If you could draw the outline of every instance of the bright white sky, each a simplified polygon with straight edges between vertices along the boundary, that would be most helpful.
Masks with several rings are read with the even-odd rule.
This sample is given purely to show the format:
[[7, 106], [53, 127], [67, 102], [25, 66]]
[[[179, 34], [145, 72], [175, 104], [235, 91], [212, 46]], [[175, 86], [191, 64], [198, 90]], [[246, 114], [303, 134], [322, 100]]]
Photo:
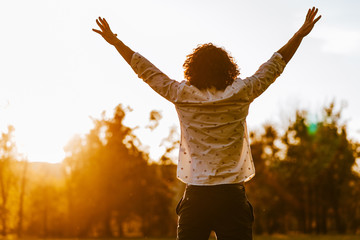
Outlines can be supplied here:
[[[282, 128], [287, 124], [289, 117], [294, 115], [295, 109], [302, 108], [309, 109], [315, 114], [334, 98], [339, 105], [347, 103], [342, 116], [347, 120], [350, 138], [360, 140], [359, 76], [360, 58], [360, 1], [356, 0], [291, 0], [251, 0], [216, 1], [204, 0], [161, 1], [135, 0], [122, 1], [58, 0], [2, 0], [0, 4], [1, 36], [0, 53], [0, 132], [5, 131], [8, 124], [15, 126], [15, 137], [19, 151], [31, 161], [60, 162], [64, 156], [63, 147], [76, 134], [83, 134], [93, 127], [91, 117], [99, 118], [102, 111], [106, 110], [109, 117], [117, 104], [121, 103], [134, 109], [127, 117], [126, 124], [140, 127], [136, 132], [144, 145], [151, 146], [151, 155], [155, 160], [163, 150], [158, 144], [168, 135], [170, 126], [178, 126], [177, 116], [173, 106], [157, 95], [135, 75], [118, 53], [91, 29], [96, 27], [95, 19], [99, 16], [106, 17], [113, 31], [130, 47], [145, 56], [173, 79], [183, 80], [182, 65], [186, 56], [200, 43], [212, 42], [219, 46], [224, 46], [235, 58], [241, 69], [242, 78], [250, 75], [291, 37], [303, 22], [308, 8], [316, 5], [323, 17], [310, 35], [306, 38], [280, 78], [261, 96], [251, 105], [248, 123], [251, 130], [259, 129], [265, 122], [271, 122]], [[145, 128], [151, 110], [159, 110], [163, 116], [159, 127], [152, 132]]]

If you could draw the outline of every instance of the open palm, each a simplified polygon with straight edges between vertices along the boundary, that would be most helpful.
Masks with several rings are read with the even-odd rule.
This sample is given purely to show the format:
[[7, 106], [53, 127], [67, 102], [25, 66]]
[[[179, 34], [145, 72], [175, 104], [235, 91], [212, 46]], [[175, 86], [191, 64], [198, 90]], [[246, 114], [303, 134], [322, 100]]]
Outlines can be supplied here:
[[314, 7], [311, 9], [309, 9], [304, 23], [300, 29], [298, 30], [297, 34], [301, 35], [300, 36], [304, 37], [310, 33], [313, 28], [315, 24], [321, 17], [321, 15], [319, 16], [315, 19], [316, 13], [317, 15], [318, 9]]
[[108, 23], [107, 22], [104, 18], [99, 17], [96, 21], [97, 25], [100, 27], [101, 31], [96, 29], [91, 29], [95, 32], [101, 35], [109, 44], [114, 45], [115, 45], [116, 42], [119, 41], [117, 37], [117, 34], [114, 34], [111, 30]]

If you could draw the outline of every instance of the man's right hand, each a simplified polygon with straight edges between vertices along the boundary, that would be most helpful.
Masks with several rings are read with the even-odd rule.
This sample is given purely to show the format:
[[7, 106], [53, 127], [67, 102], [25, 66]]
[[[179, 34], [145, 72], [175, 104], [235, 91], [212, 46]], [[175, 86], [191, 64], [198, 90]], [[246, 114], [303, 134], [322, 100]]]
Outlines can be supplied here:
[[313, 28], [315, 24], [321, 17], [321, 15], [314, 19], [318, 11], [318, 9], [314, 7], [311, 9], [309, 9], [304, 23], [301, 28], [300, 28], [296, 34], [300, 36], [300, 37], [304, 37], [310, 33]]
[[101, 31], [96, 29], [91, 29], [95, 32], [101, 35], [109, 44], [114, 45], [120, 41], [117, 37], [117, 34], [114, 34], [111, 30], [108, 23], [107, 22], [104, 18], [99, 17], [96, 21], [97, 25], [100, 27]]
[[304, 23], [301, 27], [289, 41], [280, 49], [277, 52], [281, 54], [285, 62], [288, 63], [293, 56], [297, 50], [303, 38], [310, 33], [313, 28], [315, 24], [321, 17], [321, 15], [319, 16], [315, 19], [316, 13], [317, 15], [318, 9], [314, 7], [311, 9], [309, 9]]

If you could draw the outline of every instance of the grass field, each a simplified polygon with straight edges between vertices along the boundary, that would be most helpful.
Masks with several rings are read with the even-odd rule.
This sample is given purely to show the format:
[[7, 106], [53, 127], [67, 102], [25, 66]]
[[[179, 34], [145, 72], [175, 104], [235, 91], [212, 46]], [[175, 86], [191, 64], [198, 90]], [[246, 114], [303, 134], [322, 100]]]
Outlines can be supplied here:
[[294, 240], [339, 240], [360, 240], [360, 235], [356, 236], [340, 235], [325, 235], [321, 236], [315, 235], [280, 235], [278, 236], [256, 236], [255, 235], [254, 240], [285, 240], [289, 239]]
[[[360, 235], [320, 235], [322, 236], [316, 235], [276, 235], [274, 236], [254, 236], [254, 240], [308, 240], [360, 240]], [[112, 238], [111, 240], [173, 240], [176, 238]], [[98, 239], [94, 238], [90, 239], [73, 239], [69, 238], [69, 239], [64, 238], [60, 240], [109, 240], [111, 239], [104, 239], [100, 238]], [[41, 238], [21, 238], [17, 240], [41, 240]], [[15, 238], [4, 238], [0, 237], [0, 240], [12, 240]], [[59, 240], [61, 239], [52, 238], [48, 238], [45, 240]], [[211, 238], [208, 240], [215, 240], [215, 238]]]
[[[256, 236], [255, 235], [254, 240], [302, 240], [360, 240], [360, 235], [324, 235], [320, 236], [316, 235], [277, 235], [275, 236]], [[113, 239], [116, 240], [173, 240], [176, 238], [117, 238]], [[215, 240], [215, 238], [210, 238], [210, 240]], [[46, 239], [49, 240], [56, 240], [54, 239]], [[108, 240], [106, 239], [98, 239], [101, 240]]]
[[[320, 236], [314, 235], [278, 235], [276, 236], [256, 236], [255, 235], [254, 240], [301, 240], [360, 240], [360, 235], [355, 236], [341, 235], [335, 235], [337, 236], [329, 235]], [[173, 240], [176, 238], [139, 238], [137, 239], [130, 239], [132, 240]], [[215, 240], [215, 238], [210, 238], [210, 240]], [[121, 240], [125, 240], [125, 239], [121, 239]], [[128, 239], [126, 239], [126, 240], [130, 240]]]

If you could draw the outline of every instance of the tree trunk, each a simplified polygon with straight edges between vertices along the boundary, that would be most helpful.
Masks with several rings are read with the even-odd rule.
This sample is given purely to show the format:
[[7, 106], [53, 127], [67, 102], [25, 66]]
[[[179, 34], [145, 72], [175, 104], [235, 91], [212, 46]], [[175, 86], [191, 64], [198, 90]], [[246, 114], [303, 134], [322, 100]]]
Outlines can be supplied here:
[[346, 230], [346, 227], [339, 212], [339, 208], [336, 204], [336, 207], [334, 209], [335, 217], [335, 221], [337, 232], [337, 233], [342, 234], [344, 234]]
[[23, 217], [23, 208], [24, 202], [25, 188], [27, 180], [26, 176], [27, 174], [28, 163], [27, 161], [23, 161], [24, 165], [21, 182], [20, 191], [19, 207], [18, 218], [19, 218], [18, 222], [18, 226], [17, 231], [18, 237], [21, 237], [22, 235]]
[[3, 164], [1, 164], [0, 169], [1, 174], [0, 175], [0, 186], [1, 194], [2, 204], [0, 207], [0, 215], [2, 227], [1, 235], [5, 237], [7, 232], [7, 212], [6, 208], [7, 202], [7, 195], [5, 189], [3, 175], [4, 177], [3, 170]]
[[300, 207], [297, 212], [298, 216], [299, 229], [302, 233], [306, 233], [306, 209], [305, 196], [304, 196], [306, 191], [304, 190], [306, 189], [302, 188], [300, 194], [299, 192], [300, 202]]
[[6, 220], [5, 216], [2, 216], [1, 221], [2, 225], [2, 229], [1, 234], [3, 237], [6, 237], [7, 227]]
[[48, 204], [48, 188], [47, 185], [44, 189], [44, 201], [43, 218], [43, 236], [45, 239], [48, 235]]
[[324, 205], [322, 207], [321, 215], [320, 230], [322, 234], [326, 234], [327, 232], [327, 223], [328, 207]]
[[312, 233], [313, 212], [313, 207], [312, 194], [313, 196], [312, 185], [310, 184], [308, 184], [306, 191], [305, 201], [306, 203], [305, 209], [306, 211], [306, 233]]
[[104, 229], [103, 236], [107, 238], [113, 237], [112, 229], [111, 224], [111, 217], [112, 219], [111, 211], [108, 209], [107, 208], [104, 218]]

